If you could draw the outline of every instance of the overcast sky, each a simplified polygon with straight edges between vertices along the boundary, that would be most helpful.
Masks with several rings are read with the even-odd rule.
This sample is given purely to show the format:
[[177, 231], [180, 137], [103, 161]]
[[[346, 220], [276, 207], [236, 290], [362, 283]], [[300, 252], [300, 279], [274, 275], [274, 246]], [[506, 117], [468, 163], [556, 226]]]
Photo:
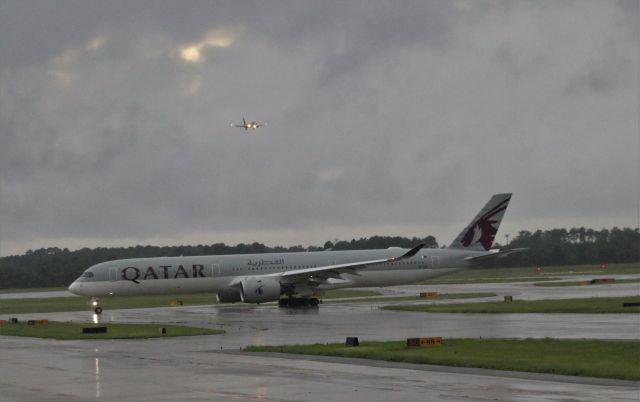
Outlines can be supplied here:
[[[322, 245], [326, 240], [358, 238], [372, 235], [433, 236], [447, 245], [495, 192], [515, 193], [497, 240], [519, 231], [578, 226], [597, 228], [637, 227], [640, 189], [639, 72], [639, 1], [625, 1], [448, 1], [310, 1], [20, 1], [0, 3], [0, 255], [21, 254], [29, 248], [197, 244], [262, 242], [268, 245]], [[249, 132], [229, 126], [244, 117], [266, 122], [268, 126]]]

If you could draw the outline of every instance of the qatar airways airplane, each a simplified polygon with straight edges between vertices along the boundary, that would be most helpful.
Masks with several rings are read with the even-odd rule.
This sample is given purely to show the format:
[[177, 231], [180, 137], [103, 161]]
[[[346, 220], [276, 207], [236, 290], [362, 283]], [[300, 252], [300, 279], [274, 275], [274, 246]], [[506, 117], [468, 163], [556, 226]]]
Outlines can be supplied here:
[[280, 306], [317, 306], [324, 291], [338, 288], [388, 286], [411, 283], [472, 267], [474, 262], [506, 255], [522, 249], [503, 250], [490, 250], [512, 194], [495, 194], [470, 223], [446, 249], [425, 249], [421, 243], [409, 250], [393, 247], [387, 249], [371, 250], [300, 252], [230, 255], [190, 256], [124, 259], [99, 263], [89, 268], [68, 287], [73, 294], [91, 297], [97, 314], [102, 313], [99, 297], [207, 292], [215, 293], [219, 302], [260, 303], [278, 301]]

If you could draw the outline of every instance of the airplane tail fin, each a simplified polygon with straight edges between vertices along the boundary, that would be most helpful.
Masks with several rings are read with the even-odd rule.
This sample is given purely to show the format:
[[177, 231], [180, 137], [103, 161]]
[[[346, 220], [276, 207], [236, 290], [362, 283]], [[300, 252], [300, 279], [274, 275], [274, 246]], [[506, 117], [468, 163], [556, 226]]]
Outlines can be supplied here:
[[459, 249], [464, 249], [476, 251], [488, 251], [492, 246], [494, 239], [511, 198], [511, 193], [506, 193], [502, 194], [495, 194], [480, 211], [467, 227], [458, 235], [448, 248]]

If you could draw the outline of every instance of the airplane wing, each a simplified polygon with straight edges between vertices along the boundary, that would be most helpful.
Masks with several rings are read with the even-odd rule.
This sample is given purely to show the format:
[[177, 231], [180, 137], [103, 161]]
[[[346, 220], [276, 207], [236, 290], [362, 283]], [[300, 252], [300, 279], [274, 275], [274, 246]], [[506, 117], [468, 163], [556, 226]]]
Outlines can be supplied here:
[[478, 256], [474, 256], [466, 257], [465, 260], [470, 261], [482, 261], [494, 259], [503, 258], [508, 255], [518, 253], [527, 250], [527, 248], [514, 248], [516, 249], [511, 249], [494, 252]]
[[341, 264], [331, 265], [319, 267], [294, 270], [281, 273], [268, 274], [264, 276], [277, 276], [292, 282], [299, 282], [313, 279], [341, 278], [339, 274], [346, 273], [358, 275], [358, 270], [363, 269], [369, 266], [387, 263], [391, 263], [413, 257], [425, 244], [421, 243], [404, 254], [399, 256], [382, 259], [363, 261]]

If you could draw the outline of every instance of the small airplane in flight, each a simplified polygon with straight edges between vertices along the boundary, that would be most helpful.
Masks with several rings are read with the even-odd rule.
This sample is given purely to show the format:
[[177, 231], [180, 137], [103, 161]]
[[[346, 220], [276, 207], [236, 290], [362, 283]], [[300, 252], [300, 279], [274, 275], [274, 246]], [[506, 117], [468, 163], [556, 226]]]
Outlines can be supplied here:
[[232, 127], [244, 128], [246, 130], [250, 130], [248, 129], [254, 130], [265, 125], [264, 123], [256, 122], [258, 121], [253, 121], [247, 122], [245, 118], [243, 116], [243, 123], [241, 124], [231, 124]]
[[105, 296], [143, 295], [206, 292], [215, 293], [219, 302], [263, 303], [277, 301], [281, 307], [293, 306], [317, 306], [324, 291], [343, 288], [389, 286], [412, 283], [473, 267], [476, 262], [497, 258], [523, 249], [491, 250], [498, 229], [511, 198], [511, 194], [495, 194], [446, 249], [423, 249], [424, 244], [419, 244], [409, 250], [393, 247], [387, 249], [365, 250], [273, 253], [257, 254], [193, 256], [138, 258], [102, 262], [87, 269], [68, 288], [74, 294], [91, 297], [96, 315], [102, 313], [99, 298]]

